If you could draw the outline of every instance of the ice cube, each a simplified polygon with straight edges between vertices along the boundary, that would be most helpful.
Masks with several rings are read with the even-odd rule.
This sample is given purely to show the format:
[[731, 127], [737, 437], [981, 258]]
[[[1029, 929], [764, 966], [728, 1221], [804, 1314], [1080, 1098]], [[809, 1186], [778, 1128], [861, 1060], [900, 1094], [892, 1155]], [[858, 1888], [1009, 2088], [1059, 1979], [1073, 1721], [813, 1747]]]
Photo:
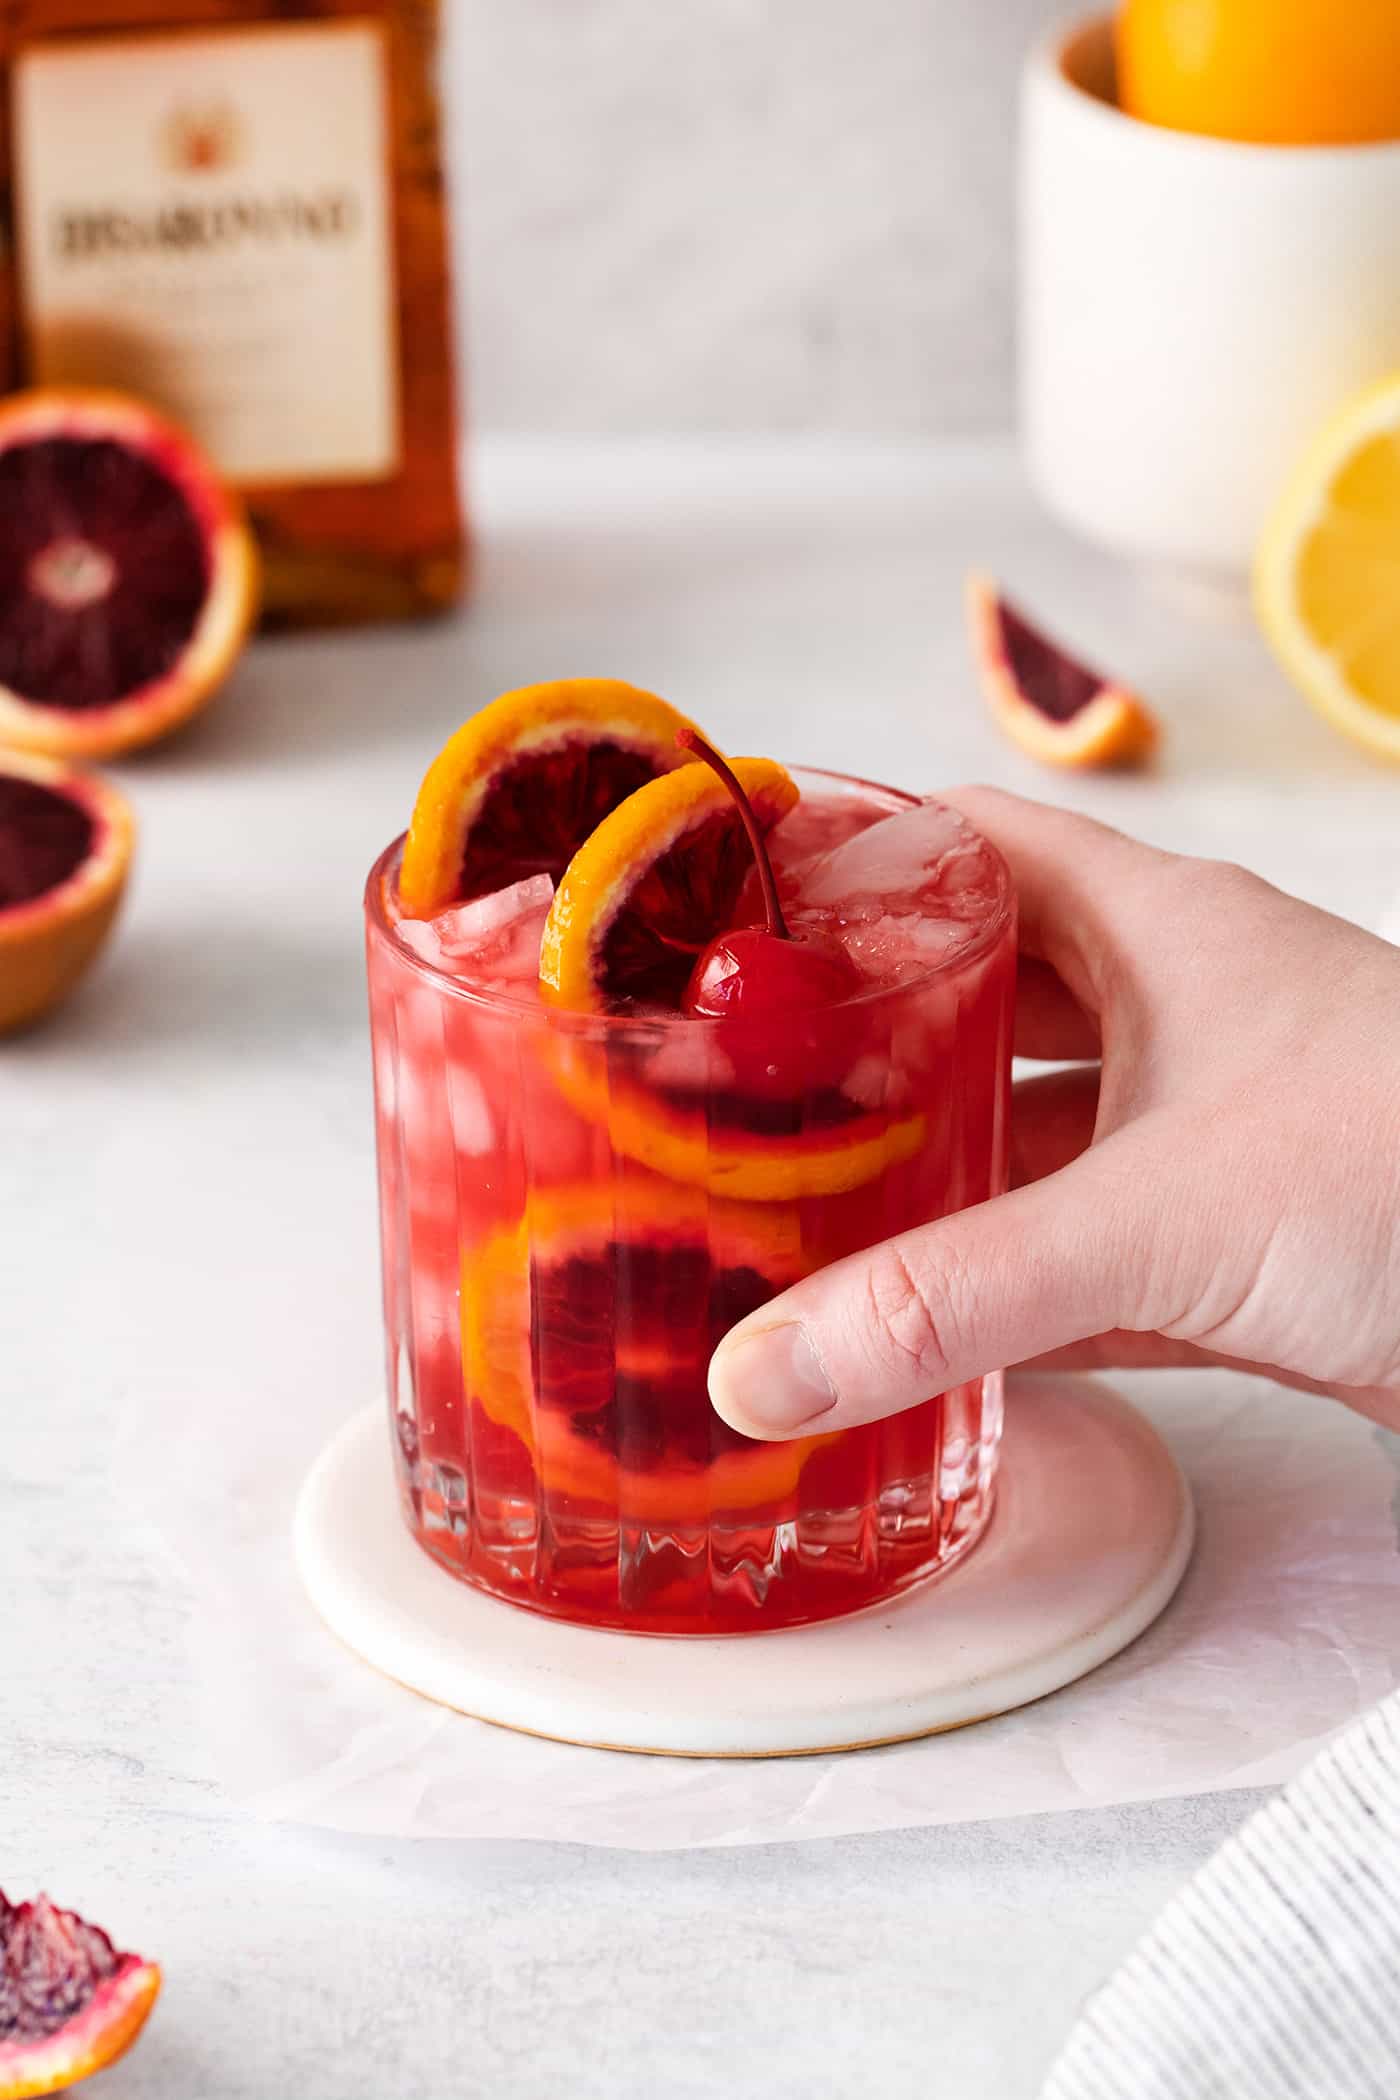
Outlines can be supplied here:
[[537, 979], [540, 941], [554, 893], [554, 883], [548, 872], [540, 872], [485, 896], [446, 909], [429, 920], [399, 919], [396, 931], [401, 942], [420, 958], [449, 973], [486, 977], [493, 983], [524, 984]]
[[936, 802], [927, 801], [869, 826], [821, 857], [803, 873], [800, 898], [804, 905], [838, 906], [845, 914], [865, 916], [864, 907], [915, 903], [942, 892], [946, 874], [955, 890], [963, 892], [968, 888], [969, 860], [994, 880], [998, 869], [983, 841], [958, 813]]
[[397, 920], [395, 930], [400, 943], [421, 959], [436, 967], [441, 967], [446, 959], [435, 923], [407, 918]]
[[768, 844], [775, 875], [785, 896], [799, 886], [804, 871], [817, 859], [883, 820], [866, 804], [853, 798], [840, 798], [818, 792], [804, 797], [780, 822], [769, 836]]
[[886, 912], [850, 920], [836, 928], [837, 937], [867, 982], [893, 984], [924, 973], [951, 958], [966, 942], [966, 926], [958, 921], [910, 913]]
[[644, 1061], [646, 1084], [659, 1090], [681, 1092], [723, 1091], [734, 1084], [736, 1069], [711, 1030], [674, 1024], [666, 1028], [659, 1045]]
[[1004, 905], [1007, 878], [1000, 858], [957, 812], [930, 800], [877, 822], [828, 852], [803, 872], [793, 923], [821, 927], [838, 937], [868, 985], [899, 984], [956, 959]]
[[555, 882], [547, 872], [539, 872], [500, 890], [441, 912], [430, 922], [443, 949], [451, 961], [473, 956], [496, 944], [504, 934], [518, 932], [520, 921], [537, 918], [541, 932], [553, 898]]

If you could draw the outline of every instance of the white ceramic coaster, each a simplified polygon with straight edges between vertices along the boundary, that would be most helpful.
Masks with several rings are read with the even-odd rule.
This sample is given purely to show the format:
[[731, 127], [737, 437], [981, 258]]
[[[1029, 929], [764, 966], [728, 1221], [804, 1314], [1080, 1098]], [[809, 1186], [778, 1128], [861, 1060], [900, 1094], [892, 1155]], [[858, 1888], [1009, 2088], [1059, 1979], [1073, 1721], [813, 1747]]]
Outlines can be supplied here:
[[408, 1535], [396, 1503], [385, 1410], [377, 1405], [354, 1418], [323, 1452], [303, 1488], [295, 1521], [295, 1546], [301, 1577], [319, 1614], [348, 1646], [391, 1678], [461, 1712], [533, 1734], [595, 1746], [692, 1756], [769, 1756], [862, 1747], [962, 1726], [1044, 1696], [1094, 1668], [1135, 1639], [1167, 1605], [1188, 1563], [1194, 1528], [1189, 1490], [1157, 1432], [1117, 1393], [1089, 1379], [1041, 1376], [1008, 1380], [1006, 1436], [996, 1511], [985, 1537], [962, 1566], [885, 1604], [816, 1626], [725, 1639], [641, 1637], [556, 1623], [473, 1590], [435, 1565]]

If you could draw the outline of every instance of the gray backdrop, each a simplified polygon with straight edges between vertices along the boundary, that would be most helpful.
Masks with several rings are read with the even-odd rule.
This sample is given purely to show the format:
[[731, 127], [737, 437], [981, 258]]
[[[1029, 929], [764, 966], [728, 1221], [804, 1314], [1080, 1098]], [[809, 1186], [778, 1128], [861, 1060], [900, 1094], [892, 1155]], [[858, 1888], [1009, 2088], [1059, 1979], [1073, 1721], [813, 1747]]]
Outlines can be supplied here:
[[457, 208], [456, 251], [474, 421], [485, 427], [593, 432], [687, 429], [922, 433], [1003, 427], [1011, 417], [1012, 169], [1016, 72], [1029, 40], [1065, 14], [1064, 0], [450, 0], [446, 75]]

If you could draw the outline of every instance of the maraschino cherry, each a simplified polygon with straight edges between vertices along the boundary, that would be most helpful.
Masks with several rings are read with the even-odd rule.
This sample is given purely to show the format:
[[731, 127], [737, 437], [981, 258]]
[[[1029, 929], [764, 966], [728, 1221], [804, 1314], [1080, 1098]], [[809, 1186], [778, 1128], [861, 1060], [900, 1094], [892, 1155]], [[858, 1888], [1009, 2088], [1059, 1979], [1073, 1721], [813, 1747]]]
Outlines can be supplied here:
[[[683, 1000], [684, 1012], [695, 1017], [731, 1020], [742, 1032], [732, 1047], [740, 1049], [741, 1081], [752, 1090], [789, 1092], [793, 1075], [784, 1069], [796, 1049], [808, 1079], [824, 1082], [840, 1077], [813, 1067], [846, 1063], [845, 1029], [833, 1028], [830, 1011], [862, 989], [858, 971], [836, 939], [816, 930], [794, 935], [783, 914], [768, 850], [747, 795], [728, 763], [699, 733], [687, 728], [678, 734], [678, 743], [694, 752], [720, 776], [737, 806], [754, 854], [767, 924], [729, 929], [714, 938], [697, 959]], [[806, 1020], [817, 1021], [817, 1033], [801, 1025]], [[779, 1045], [790, 1055], [776, 1058]]]

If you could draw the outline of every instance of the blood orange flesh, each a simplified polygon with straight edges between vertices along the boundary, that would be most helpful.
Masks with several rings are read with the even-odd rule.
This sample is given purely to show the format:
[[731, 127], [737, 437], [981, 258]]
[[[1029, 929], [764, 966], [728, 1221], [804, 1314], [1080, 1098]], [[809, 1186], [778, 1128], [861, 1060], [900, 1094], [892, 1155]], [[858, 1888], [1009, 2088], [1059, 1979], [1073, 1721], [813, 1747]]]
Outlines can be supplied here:
[[580, 739], [546, 752], [521, 755], [499, 772], [465, 847], [454, 901], [470, 902], [543, 871], [558, 882], [578, 846], [616, 805], [657, 774], [653, 756], [612, 741], [588, 742]]
[[751, 850], [733, 807], [720, 810], [642, 873], [613, 920], [602, 946], [599, 978], [604, 999], [610, 1006], [637, 1000], [679, 1011], [697, 957], [728, 922], [753, 867]]
[[651, 1516], [696, 1514], [717, 1506], [745, 1506], [790, 1492], [812, 1445], [767, 1446], [740, 1436], [712, 1411], [706, 1393], [706, 1365], [722, 1334], [797, 1277], [789, 1219], [751, 1217], [738, 1207], [701, 1204], [644, 1179], [621, 1180], [614, 1190], [585, 1185], [538, 1194], [524, 1223], [464, 1258], [462, 1276], [463, 1363], [468, 1396], [487, 1419], [525, 1441], [545, 1494], [606, 1501], [619, 1495], [618, 1468], [627, 1478], [626, 1498]]
[[1003, 598], [998, 608], [1002, 640], [1016, 685], [1027, 701], [1051, 721], [1067, 722], [1105, 688], [1106, 680], [1058, 647], [1011, 603]]
[[183, 488], [154, 461], [107, 437], [55, 435], [0, 453], [0, 682], [21, 698], [79, 712], [103, 708], [168, 675], [191, 640], [209, 591], [209, 541]]
[[97, 830], [90, 809], [71, 795], [38, 781], [0, 770], [0, 913], [31, 902], [66, 882], [90, 855]]
[[557, 881], [577, 850], [611, 811], [644, 784], [681, 763], [676, 737], [687, 719], [659, 697], [617, 680], [579, 678], [554, 681], [503, 693], [463, 723], [434, 758], [417, 795], [399, 872], [398, 901], [407, 916], [426, 919], [544, 872]]
[[[698, 957], [727, 925], [755, 864], [748, 834], [729, 790], [707, 764], [691, 762], [641, 786], [585, 839], [562, 875], [541, 947], [541, 987], [553, 1004], [588, 1011], [657, 1007], [679, 1012]], [[797, 803], [799, 792], [782, 768], [766, 760], [742, 759], [733, 762], [760, 828], [768, 831]]]
[[161, 1985], [158, 1966], [116, 1949], [106, 1933], [74, 1913], [58, 1909], [46, 1896], [14, 1905], [0, 1891], [0, 2100], [17, 2100], [57, 2092], [111, 2063], [129, 2047], [144, 2023]]
[[17, 394], [0, 403], [0, 743], [59, 757], [103, 757], [155, 740], [193, 715], [218, 689], [239, 654], [257, 605], [257, 555], [240, 506], [190, 439], [140, 402], [115, 393], [56, 387]]
[[40, 757], [0, 752], [0, 1032], [30, 1022], [55, 1005], [78, 981], [105, 941], [119, 905], [131, 857], [135, 823], [123, 797], [100, 777]]

